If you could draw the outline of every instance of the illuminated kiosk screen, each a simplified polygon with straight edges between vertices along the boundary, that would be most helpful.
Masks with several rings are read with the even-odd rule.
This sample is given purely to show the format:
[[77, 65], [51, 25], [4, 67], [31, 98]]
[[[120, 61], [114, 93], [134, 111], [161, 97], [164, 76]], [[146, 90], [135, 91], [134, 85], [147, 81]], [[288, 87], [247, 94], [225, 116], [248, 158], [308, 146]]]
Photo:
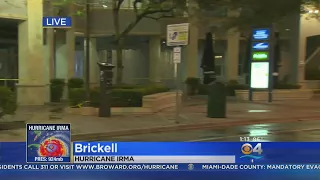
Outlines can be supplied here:
[[252, 60], [255, 61], [265, 61], [269, 59], [269, 53], [267, 52], [254, 52], [252, 55]]
[[251, 82], [250, 87], [253, 88], [268, 88], [269, 80], [269, 62], [255, 62], [251, 63]]

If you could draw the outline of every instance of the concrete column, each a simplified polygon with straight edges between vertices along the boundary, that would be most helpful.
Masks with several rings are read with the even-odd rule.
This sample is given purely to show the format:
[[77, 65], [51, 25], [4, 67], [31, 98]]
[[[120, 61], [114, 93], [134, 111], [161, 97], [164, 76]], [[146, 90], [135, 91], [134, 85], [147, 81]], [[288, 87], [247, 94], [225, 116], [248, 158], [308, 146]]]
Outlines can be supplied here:
[[[54, 34], [55, 42], [55, 61], [54, 65], [55, 77], [56, 78], [64, 79], [67, 84], [68, 80], [69, 79], [75, 77], [75, 32], [74, 30], [75, 22], [73, 19], [72, 23], [73, 27], [72, 27], [68, 29], [61, 30], [59, 29], [55, 30]], [[67, 98], [68, 90], [67, 85], [64, 90], [63, 100]], [[69, 6], [69, 13], [72, 18], [73, 16], [73, 6]]]
[[307, 26], [305, 27], [301, 27], [303, 26], [302, 19], [306, 17], [300, 17], [299, 13], [296, 15], [292, 17], [293, 25], [291, 29], [291, 37], [290, 50], [292, 57], [291, 55], [290, 70], [290, 82], [294, 84], [295, 84], [299, 83], [303, 85], [304, 79], [304, 72], [306, 56], [306, 36], [304, 30], [306, 28], [311, 28]]
[[[74, 29], [72, 26], [72, 28], [64, 30], [56, 30], [55, 37], [55, 48], [56, 53], [55, 64], [55, 77], [58, 78], [65, 79], [66, 81], [71, 78], [75, 77], [75, 34]], [[74, 26], [75, 21], [73, 21], [73, 26]]]
[[28, 20], [21, 22], [18, 26], [18, 42], [19, 50], [18, 54], [19, 62], [18, 69], [19, 67], [19, 83], [17, 86], [17, 100], [20, 105], [43, 105], [44, 103], [49, 101], [49, 74], [50, 74], [47, 70], [50, 63], [44, 59], [43, 46], [43, 30], [42, 25], [43, 9], [43, 5], [42, 0], [28, 0], [27, 10]]
[[90, 41], [90, 53], [89, 51], [90, 59], [90, 85], [93, 87], [97, 87], [99, 84], [99, 68], [97, 64], [100, 60], [99, 59], [99, 55], [97, 49], [96, 38], [91, 38]]
[[[299, 54], [298, 57], [299, 59], [296, 60], [296, 65], [298, 69], [297, 76], [298, 83], [302, 85], [305, 83], [305, 71], [306, 53], [306, 39], [308, 35], [306, 32], [305, 28], [309, 28], [304, 19], [303, 20], [301, 19], [306, 17], [303, 17], [299, 16], [299, 28], [297, 28], [298, 30], [298, 36], [295, 37], [299, 37], [299, 42], [296, 44], [299, 46], [298, 49]], [[313, 34], [308, 34], [311, 35]]]
[[75, 5], [71, 4], [69, 8], [69, 16], [72, 17], [72, 28], [68, 29], [66, 33], [66, 42], [68, 49], [67, 53], [68, 61], [68, 75], [67, 73], [68, 79], [75, 77], [75, 50], [76, 52], [75, 43], [76, 39], [75, 32], [75, 27], [76, 23], [75, 16]]
[[55, 67], [54, 56], [54, 30], [52, 29], [47, 28], [43, 30], [45, 31], [44, 35], [45, 37], [44, 46], [44, 60], [48, 62], [49, 64], [48, 68], [48, 72], [50, 72], [49, 78], [51, 79], [54, 78], [55, 70], [54, 65]]
[[224, 64], [224, 72], [225, 80], [227, 81], [234, 80], [238, 80], [238, 75], [239, 55], [239, 51], [240, 37], [240, 33], [237, 31], [233, 29], [232, 29], [228, 31], [227, 38], [227, 49], [226, 58]]
[[68, 48], [67, 53], [66, 55], [68, 60], [68, 64], [67, 75], [68, 79], [75, 77], [75, 35], [73, 27], [72, 29], [67, 30], [66, 35], [66, 43]]
[[149, 42], [149, 77], [151, 82], [160, 82], [161, 80], [161, 72], [159, 67], [161, 62], [161, 38], [158, 36], [151, 36]]
[[198, 55], [198, 41], [199, 37], [198, 32], [198, 28], [196, 24], [194, 23], [190, 23], [189, 38], [189, 44], [186, 49], [187, 50], [186, 55], [186, 76], [184, 80], [183, 78], [183, 82], [186, 78], [191, 77], [198, 77], [198, 60], [199, 62]]
[[68, 53], [68, 47], [66, 38], [67, 40], [66, 32], [62, 30], [55, 30], [55, 78], [66, 79], [64, 80], [68, 79], [68, 66], [69, 62]]
[[[68, 80], [69, 79], [75, 77], [75, 39], [74, 30], [72, 29], [68, 29], [67, 31], [61, 32], [56, 31], [55, 36], [56, 37], [55, 44], [56, 49], [55, 50], [55, 78], [57, 78], [64, 79], [67, 84]], [[67, 85], [64, 90], [63, 100], [67, 98], [68, 90]]]

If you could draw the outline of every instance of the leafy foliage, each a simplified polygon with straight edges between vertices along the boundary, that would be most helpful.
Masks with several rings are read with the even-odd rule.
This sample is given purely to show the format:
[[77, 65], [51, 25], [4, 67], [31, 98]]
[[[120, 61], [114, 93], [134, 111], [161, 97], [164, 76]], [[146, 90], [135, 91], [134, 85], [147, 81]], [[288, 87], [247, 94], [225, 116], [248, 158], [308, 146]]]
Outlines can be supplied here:
[[255, 26], [262, 26], [269, 25], [278, 21], [285, 17], [298, 12], [305, 13], [311, 9], [315, 9], [320, 5], [318, 0], [258, 0], [196, 0], [199, 4], [199, 8], [196, 14], [202, 18], [213, 18], [209, 15], [223, 10], [235, 13], [229, 13], [229, 16], [218, 20], [219, 28], [228, 29], [234, 27], [242, 29], [251, 28]]

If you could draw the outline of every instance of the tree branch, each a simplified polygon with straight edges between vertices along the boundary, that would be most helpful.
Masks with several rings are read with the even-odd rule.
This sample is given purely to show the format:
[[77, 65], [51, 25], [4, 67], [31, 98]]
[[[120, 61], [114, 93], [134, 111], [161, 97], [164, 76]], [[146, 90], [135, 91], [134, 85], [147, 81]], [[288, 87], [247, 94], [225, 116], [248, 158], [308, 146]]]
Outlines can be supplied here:
[[[116, 36], [116, 41], [118, 41], [129, 33], [143, 18], [147, 18], [151, 19], [158, 20], [162, 18], [169, 18], [174, 17], [173, 10], [177, 7], [173, 6], [169, 8], [162, 8], [161, 9], [161, 4], [168, 1], [166, 0], [160, 0], [156, 3], [160, 5], [160, 8], [158, 9], [152, 9], [152, 6], [150, 5], [143, 9], [141, 13], [139, 13], [138, 4], [138, 3], [142, 3], [142, 0], [134, 0], [133, 5], [136, 16], [135, 20], [128, 25], [121, 33]], [[152, 14], [163, 13], [159, 16], [157, 17], [153, 17]], [[170, 15], [164, 13], [167, 13], [171, 13], [169, 12], [173, 13]]]
[[173, 15], [162, 15], [157, 17], [147, 16], [143, 17], [146, 18], [158, 21], [158, 20], [166, 18], [172, 18], [175, 16]]
[[167, 9], [161, 9], [163, 8], [153, 10], [147, 9], [144, 11], [139, 15], [137, 16], [142, 16], [142, 18], [149, 15], [159, 13], [167, 13], [172, 12], [175, 8], [176, 7], [172, 7]]
[[115, 0], [117, 1], [116, 10], [119, 10], [121, 6], [124, 1], [125, 0]]
[[136, 17], [138, 14], [138, 3], [142, 3], [142, 0], [134, 0], [133, 4], [135, 15], [136, 13]]

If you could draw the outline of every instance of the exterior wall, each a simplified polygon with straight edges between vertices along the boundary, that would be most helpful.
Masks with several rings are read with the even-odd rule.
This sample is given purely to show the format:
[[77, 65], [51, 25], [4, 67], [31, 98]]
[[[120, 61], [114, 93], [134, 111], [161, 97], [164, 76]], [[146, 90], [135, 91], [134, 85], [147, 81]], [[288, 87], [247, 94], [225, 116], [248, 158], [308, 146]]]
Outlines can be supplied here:
[[300, 29], [299, 44], [299, 48], [298, 53], [299, 51], [298, 58], [299, 65], [298, 70], [299, 72], [298, 81], [302, 83], [302, 85], [304, 85], [305, 75], [305, 62], [307, 57], [306, 56], [306, 50], [307, 46], [306, 45], [307, 37], [311, 36], [318, 35], [320, 34], [319, 29], [320, 23], [317, 19], [313, 19], [307, 18], [307, 15], [304, 15], [300, 17]]
[[[90, 16], [91, 20], [90, 21], [90, 28], [91, 34], [100, 35], [113, 35], [115, 31], [114, 32], [113, 18], [112, 11], [108, 9], [95, 9], [91, 11]], [[130, 33], [130, 34], [135, 35], [157, 35], [161, 34], [161, 24], [157, 21], [150, 19], [146, 19], [141, 20], [137, 25]], [[120, 30], [124, 30], [127, 25], [131, 22], [135, 22], [135, 15], [133, 11], [131, 10], [123, 10], [119, 13], [120, 23]], [[83, 32], [85, 29], [85, 18], [83, 17], [77, 16], [75, 19], [77, 25], [76, 26], [76, 31], [79, 32]], [[101, 20], [101, 17], [103, 17], [103, 20]]]
[[[20, 104], [31, 105], [40, 105], [49, 100], [49, 94], [48, 87], [50, 78], [54, 67], [50, 65], [53, 60], [52, 55], [52, 32], [44, 35], [50, 39], [45, 46], [43, 43], [42, 20], [42, 4], [35, 0], [30, 0], [26, 15], [28, 15], [28, 20], [19, 24], [19, 71], [18, 100]], [[165, 30], [165, 24], [173, 22], [160, 23], [149, 19], [145, 19], [138, 24], [131, 34], [144, 34], [144, 36], [135, 37], [133, 36], [128, 37], [128, 44], [123, 52], [124, 74], [124, 83], [133, 84], [145, 83], [150, 81], [159, 79], [173, 87], [173, 73], [172, 48], [166, 47], [161, 43], [161, 35]], [[282, 51], [282, 66], [280, 70], [280, 75], [283, 79], [286, 75], [290, 75], [292, 81], [303, 81], [304, 63], [306, 59], [306, 37], [319, 34], [319, 22], [315, 20], [310, 20], [297, 16], [290, 17], [289, 30], [285, 36], [289, 40]], [[83, 76], [78, 72], [83, 71], [84, 50], [84, 46], [75, 49], [74, 29], [66, 33], [65, 42], [57, 40], [56, 56], [55, 77], [65, 78], [66, 79], [75, 76]], [[192, 23], [190, 34], [191, 41], [189, 46], [183, 48], [182, 57], [182, 62], [179, 66], [179, 79], [182, 83], [187, 77], [202, 77], [200, 65], [204, 46], [199, 40], [204, 31]], [[216, 58], [216, 63], [221, 69], [221, 74], [220, 79], [225, 81], [230, 79], [239, 78], [237, 71], [239, 55], [241, 50], [236, 45], [239, 40], [238, 34], [235, 38], [233, 36], [225, 36], [224, 41], [228, 41], [227, 45], [223, 44], [219, 44], [218, 40], [215, 41], [215, 51], [220, 58]], [[112, 63], [116, 64], [115, 48], [111, 38], [98, 38], [92, 39], [90, 52], [91, 58], [91, 82], [98, 83], [98, 69], [95, 63], [99, 61], [105, 61], [105, 57], [101, 56], [101, 51], [106, 50], [113, 50]], [[110, 10], [96, 10], [91, 14], [93, 19], [90, 24], [92, 33], [98, 35], [113, 34], [112, 16]], [[123, 29], [127, 23], [134, 20], [133, 12], [130, 10], [121, 12], [120, 22]], [[83, 17], [77, 17], [75, 20], [75, 30], [83, 30], [84, 26]], [[2, 12], [16, 12], [10, 8], [4, 11], [0, 10], [0, 17]], [[110, 17], [106, 20], [100, 21], [101, 17]], [[155, 67], [158, 70], [156, 74], [152, 74]], [[156, 34], [156, 40], [150, 40], [151, 36], [155, 37]], [[19, 12], [22, 18], [24, 12], [23, 10]], [[155, 53], [161, 52], [157, 56], [155, 62]], [[18, 0], [11, 0], [16, 3]], [[43, 48], [43, 52], [38, 50]]]
[[18, 31], [19, 57], [19, 83], [17, 86], [17, 93], [18, 103], [21, 105], [43, 105], [44, 103], [49, 101], [49, 79], [50, 73], [48, 70], [50, 66], [48, 61], [45, 60], [44, 55], [42, 23], [42, 6], [42, 2], [37, 0], [28, 0], [28, 20], [20, 23], [18, 27]]
[[20, 19], [24, 20], [27, 19], [27, 11], [26, 0], [11, 0], [9, 1], [0, 1], [0, 17], [3, 18]]

